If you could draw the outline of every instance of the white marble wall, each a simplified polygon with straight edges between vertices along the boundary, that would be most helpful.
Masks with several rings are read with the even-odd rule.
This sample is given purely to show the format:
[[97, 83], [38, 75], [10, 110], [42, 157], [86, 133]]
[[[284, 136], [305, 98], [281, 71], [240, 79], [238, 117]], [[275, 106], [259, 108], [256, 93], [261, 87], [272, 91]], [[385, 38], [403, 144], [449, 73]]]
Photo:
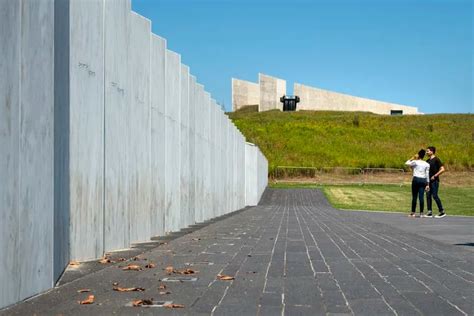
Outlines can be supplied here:
[[229, 169], [231, 170], [230, 183], [230, 200], [231, 202], [229, 210], [235, 210], [237, 206], [237, 192], [236, 188], [237, 182], [237, 171], [235, 167], [237, 162], [236, 139], [236, 128], [234, 124], [230, 121], [230, 139], [229, 143], [230, 147], [230, 165]]
[[[246, 190], [245, 183], [245, 175], [246, 171], [245, 168], [238, 168], [238, 194], [239, 200], [238, 209], [244, 208], [246, 206], [245, 199], [245, 194]], [[246, 142], [245, 138], [242, 133], [238, 130], [238, 148], [239, 146], [238, 155], [238, 161], [239, 161], [245, 165], [245, 152]]]
[[105, 81], [104, 85], [105, 97], [105, 164], [104, 239], [104, 251], [129, 247], [130, 242], [129, 229], [129, 204], [128, 197], [131, 190], [130, 186], [131, 178], [128, 172], [130, 153], [130, 128], [131, 96], [129, 68], [130, 28], [130, 0], [117, 0], [115, 1], [105, 1]]
[[204, 126], [203, 122], [204, 116], [203, 106], [204, 96], [204, 88], [202, 84], [197, 84], [195, 92], [195, 101], [196, 99], [195, 108], [195, 128], [196, 132], [195, 137], [195, 201], [194, 205], [195, 209], [195, 222], [200, 222], [204, 221], [203, 215], [204, 203], [204, 199], [202, 198], [204, 195], [204, 183], [203, 179], [204, 161], [203, 152], [204, 148], [203, 143], [203, 134]]
[[166, 141], [165, 160], [165, 232], [170, 232], [179, 230], [180, 210], [180, 154], [181, 150], [180, 143], [181, 139], [180, 120], [180, 107], [181, 69], [180, 67], [181, 59], [180, 55], [172, 51], [166, 50], [165, 77], [165, 137]]
[[257, 161], [257, 148], [254, 144], [246, 143], [245, 150], [245, 172], [246, 170], [245, 179], [245, 183], [246, 193], [245, 197], [246, 205], [254, 206], [258, 204], [257, 195], [257, 189], [256, 191], [258, 180], [257, 182], [258, 177], [257, 170], [258, 170]]
[[[181, 62], [180, 55], [167, 49], [166, 40], [151, 33], [151, 22], [131, 11], [130, 0], [92, 0], [84, 1], [62, 0], [0, 0], [0, 53], [5, 62], [0, 63], [0, 145], [0, 217], [0, 308], [51, 288], [70, 260], [89, 260], [99, 258], [107, 251], [128, 248], [133, 242], [140, 242], [240, 209], [246, 205], [246, 196], [245, 139], [207, 91]], [[35, 265], [25, 259], [35, 257]]]
[[19, 149], [21, 129], [19, 122], [21, 105], [20, 67], [21, 63], [21, 41], [20, 34], [22, 19], [21, 21], [20, 1], [10, 4], [5, 1], [0, 1], [0, 8], [0, 55], [9, 62], [0, 63], [0, 144], [1, 151], [0, 160], [0, 176], [3, 180], [0, 189], [0, 215], [2, 219], [0, 223], [0, 245], [2, 253], [0, 260], [0, 307], [13, 303], [23, 298], [19, 292], [19, 253], [21, 249], [19, 248], [20, 202], [19, 196], [20, 192], [19, 171], [20, 153]]
[[266, 159], [257, 146], [250, 143], [246, 143], [245, 150], [245, 205], [257, 205], [268, 183], [268, 163]]
[[216, 118], [217, 104], [215, 99], [211, 99], [210, 108], [210, 131], [209, 135], [210, 169], [210, 175], [209, 173], [210, 180], [210, 200], [211, 206], [209, 210], [208, 209], [210, 219], [216, 216], [218, 206], [217, 203], [217, 196], [216, 177], [217, 173], [216, 166], [216, 148], [215, 141], [216, 127], [215, 122]]
[[187, 224], [190, 225], [195, 224], [195, 215], [196, 209], [195, 205], [196, 197], [195, 189], [196, 185], [196, 140], [196, 125], [200, 124], [196, 120], [196, 106], [197, 102], [196, 93], [197, 89], [196, 82], [196, 77], [190, 74], [189, 79], [189, 132], [188, 136], [189, 142], [189, 180], [188, 178], [189, 186], [189, 199], [188, 203], [189, 207], [188, 212], [188, 217]]
[[128, 170], [130, 182], [130, 193], [128, 198], [129, 210], [130, 242], [136, 242], [147, 240], [151, 235], [151, 222], [149, 216], [152, 210], [151, 201], [151, 114], [150, 98], [151, 52], [151, 21], [133, 12], [131, 16], [130, 47], [130, 71], [131, 106], [129, 118], [130, 130], [130, 146]]
[[226, 138], [227, 138], [226, 149], [226, 164], [227, 169], [226, 176], [227, 180], [226, 187], [226, 196], [227, 200], [226, 209], [226, 213], [230, 213], [233, 208], [233, 156], [234, 158], [233, 151], [233, 139], [232, 137], [233, 125], [231, 121], [227, 119], [226, 124], [226, 129], [227, 133]]
[[[0, 308], [50, 288], [53, 284], [53, 272], [54, 240], [53, 236], [54, 210], [54, 39], [54, 1], [0, 1], [0, 55], [3, 59], [0, 63], [0, 242]], [[34, 258], [33, 265], [30, 258]]]
[[268, 184], [268, 161], [258, 147], [257, 148], [258, 152], [257, 154], [258, 158], [257, 165], [257, 172], [258, 176], [257, 183], [257, 201], [260, 201], [261, 197], [265, 190]]
[[222, 150], [221, 152], [222, 144], [221, 145], [222, 137], [221, 117], [224, 115], [220, 107], [216, 103], [215, 114], [215, 132], [214, 136], [215, 148], [214, 155], [215, 153], [215, 161], [214, 166], [215, 170], [215, 178], [214, 182], [215, 186], [216, 202], [215, 216], [220, 216], [222, 212], [223, 197], [222, 196]]
[[190, 142], [189, 133], [189, 84], [190, 80], [189, 75], [189, 67], [181, 64], [181, 84], [180, 82], [181, 87], [180, 91], [181, 95], [180, 102], [180, 128], [181, 132], [180, 145], [180, 213], [178, 228], [186, 227], [190, 224], [189, 211], [190, 171], [190, 167], [189, 163], [190, 159], [190, 153], [189, 146]]
[[165, 80], [166, 40], [156, 35], [152, 34], [151, 45], [151, 74], [150, 78], [151, 98], [151, 193], [152, 202], [151, 205], [151, 214], [147, 217], [150, 221], [151, 225], [151, 233], [153, 236], [164, 235], [165, 231], [165, 148], [166, 141], [165, 132]]
[[210, 117], [211, 97], [209, 92], [205, 91], [204, 93], [203, 110], [203, 122], [202, 120], [203, 128], [203, 176], [204, 190], [203, 201], [204, 199], [203, 208], [203, 220], [209, 219], [212, 211], [211, 184], [211, 164], [210, 141], [210, 130], [211, 124]]
[[82, 2], [64, 0], [55, 2], [56, 25], [62, 26], [55, 29], [55, 190], [55, 276], [58, 277], [71, 257], [83, 260], [96, 258], [103, 253], [103, 238], [104, 157], [104, 8], [101, 0]]

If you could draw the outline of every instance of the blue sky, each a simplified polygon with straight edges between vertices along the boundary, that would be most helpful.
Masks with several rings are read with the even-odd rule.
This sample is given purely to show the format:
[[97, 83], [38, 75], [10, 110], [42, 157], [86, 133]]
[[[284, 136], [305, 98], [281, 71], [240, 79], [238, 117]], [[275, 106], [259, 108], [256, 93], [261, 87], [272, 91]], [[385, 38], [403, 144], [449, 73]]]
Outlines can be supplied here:
[[473, 5], [471, 0], [256, 0], [132, 0], [133, 10], [151, 20], [153, 32], [167, 39], [168, 48], [181, 54], [183, 62], [191, 67], [191, 71], [219, 103], [224, 103], [227, 111], [231, 109], [231, 77], [257, 82], [259, 72], [287, 79], [287, 93], [291, 94], [295, 82], [352, 95], [418, 107], [424, 113], [474, 113], [473, 92], [473, 51]]

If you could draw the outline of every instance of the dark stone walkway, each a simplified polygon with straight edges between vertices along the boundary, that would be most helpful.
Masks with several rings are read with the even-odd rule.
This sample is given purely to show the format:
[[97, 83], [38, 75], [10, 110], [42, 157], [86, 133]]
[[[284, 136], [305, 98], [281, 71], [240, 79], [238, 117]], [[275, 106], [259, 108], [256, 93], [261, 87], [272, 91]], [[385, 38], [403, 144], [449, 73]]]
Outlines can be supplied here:
[[[169, 242], [141, 255], [139, 261], [121, 262], [56, 288], [47, 293], [3, 311], [1, 315], [93, 315], [181, 314], [194, 315], [431, 315], [473, 315], [474, 287], [473, 251], [467, 247], [451, 245], [416, 234], [411, 224], [411, 231], [404, 230], [401, 213], [391, 226], [392, 213], [385, 224], [379, 217], [374, 221], [369, 215], [356, 212], [338, 211], [329, 206], [321, 192], [316, 190], [267, 190], [260, 205], [244, 211]], [[171, 309], [160, 307], [145, 308], [128, 306], [132, 300], [145, 298], [185, 305], [183, 309]], [[143, 267], [150, 262], [156, 263], [156, 268], [145, 268], [141, 271], [124, 271], [119, 268], [129, 263], [137, 264]], [[176, 269], [190, 269], [200, 271], [189, 275], [167, 274], [164, 268], [171, 265]], [[115, 281], [122, 287], [143, 287], [145, 292], [117, 292], [112, 290]], [[164, 282], [165, 277], [197, 277], [195, 282]], [[91, 305], [80, 305], [76, 302], [90, 294], [95, 295], [95, 303]], [[234, 281], [223, 281], [215, 279], [219, 273], [236, 277]], [[76, 293], [83, 288], [91, 289], [91, 293]], [[159, 291], [168, 291], [172, 294], [159, 295]], [[166, 284], [166, 290], [159, 289], [160, 284]]]

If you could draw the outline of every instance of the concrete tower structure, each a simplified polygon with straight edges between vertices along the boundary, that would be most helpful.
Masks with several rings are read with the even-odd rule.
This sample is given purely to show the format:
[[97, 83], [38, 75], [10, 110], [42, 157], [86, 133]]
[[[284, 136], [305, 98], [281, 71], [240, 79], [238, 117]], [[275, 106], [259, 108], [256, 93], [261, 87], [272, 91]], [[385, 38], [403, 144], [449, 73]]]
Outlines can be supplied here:
[[259, 112], [277, 109], [282, 110], [282, 104], [279, 99], [286, 94], [286, 82], [285, 80], [263, 74], [259, 73], [259, 89], [260, 93], [258, 106]]
[[258, 105], [260, 101], [260, 89], [259, 84], [243, 80], [232, 78], [232, 107], [233, 111], [239, 110], [243, 107], [251, 105]]

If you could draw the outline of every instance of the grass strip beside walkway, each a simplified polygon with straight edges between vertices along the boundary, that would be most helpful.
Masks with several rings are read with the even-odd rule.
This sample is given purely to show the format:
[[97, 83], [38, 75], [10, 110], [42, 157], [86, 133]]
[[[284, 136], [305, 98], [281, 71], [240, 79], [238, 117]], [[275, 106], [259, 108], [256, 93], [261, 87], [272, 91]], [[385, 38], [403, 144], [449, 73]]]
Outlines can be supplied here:
[[[274, 188], [317, 188], [322, 189], [332, 206], [340, 209], [357, 210], [367, 210], [397, 212], [404, 212], [409, 213], [411, 205], [411, 190], [410, 186], [388, 185], [334, 185], [294, 184], [286, 184], [270, 184]], [[439, 194], [448, 215], [453, 215], [474, 216], [474, 187], [445, 187], [441, 186]], [[433, 211], [436, 215], [438, 211], [434, 201], [433, 200]], [[425, 211], [426, 209], [426, 196], [425, 198]]]

